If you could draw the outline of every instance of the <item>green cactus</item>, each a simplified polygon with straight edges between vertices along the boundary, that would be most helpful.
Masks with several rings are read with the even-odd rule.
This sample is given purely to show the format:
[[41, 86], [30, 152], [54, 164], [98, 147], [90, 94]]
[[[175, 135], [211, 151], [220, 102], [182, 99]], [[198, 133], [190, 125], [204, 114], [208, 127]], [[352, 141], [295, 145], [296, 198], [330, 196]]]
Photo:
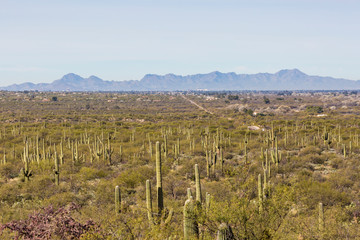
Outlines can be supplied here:
[[[120, 144], [119, 151], [120, 161], [122, 161], [122, 154], [123, 156], [122, 151], [122, 147]], [[150, 146], [151, 146], [151, 145], [150, 144]], [[151, 155], [152, 157], [152, 154]]]
[[152, 200], [151, 187], [150, 180], [146, 180], [146, 204], [147, 208], [148, 218], [150, 225], [154, 225], [153, 213], [152, 206]]
[[191, 196], [192, 198], [192, 193], [191, 188], [187, 188], [187, 197], [189, 200]]
[[210, 168], [211, 164], [210, 160], [211, 156], [211, 151], [209, 150], [210, 151], [206, 151], [206, 166], [207, 174], [207, 178], [210, 179]]
[[223, 173], [224, 159], [223, 153], [223, 149], [221, 146], [220, 151], [220, 163], [221, 173]]
[[164, 207], [163, 202], [163, 196], [162, 185], [162, 181], [161, 162], [161, 158], [160, 143], [158, 140], [156, 143], [156, 174], [157, 186], [156, 184], [157, 192], [157, 200], [158, 212], [160, 215]]
[[352, 141], [350, 141], [349, 144], [349, 154], [353, 153], [352, 152]]
[[243, 141], [245, 142], [244, 147], [244, 154], [245, 164], [249, 163], [248, 162], [247, 147], [247, 141]]
[[163, 143], [164, 151], [164, 156], [165, 162], [168, 154], [167, 141], [167, 136], [168, 135], [164, 134], [164, 145]]
[[55, 184], [58, 186], [60, 182], [60, 173], [59, 164], [59, 160], [57, 156], [57, 152], [55, 151], [54, 155], [55, 165], [55, 171], [54, 169], [55, 177]]
[[29, 181], [31, 176], [32, 176], [32, 170], [29, 169], [29, 164], [28, 147], [28, 142], [26, 142], [26, 147], [24, 149], [24, 168], [22, 170], [24, 178], [24, 181], [27, 182]]
[[166, 209], [161, 212], [162, 214], [154, 220], [152, 208], [152, 202], [151, 185], [149, 180], [147, 180], [146, 183], [146, 202], [148, 215], [148, 219], [150, 224], [150, 226], [161, 224], [162, 225], [167, 225], [171, 220], [173, 216], [173, 209], [170, 209], [169, 211]]
[[39, 138], [40, 137], [36, 136], [36, 159], [38, 164], [40, 163], [40, 159], [39, 144]]
[[150, 157], [151, 159], [153, 155], [152, 151], [153, 153], [152, 147], [152, 143], [149, 139], [149, 151]]
[[119, 186], [116, 186], [115, 189], [115, 213], [117, 214], [121, 212], [121, 194]]
[[261, 174], [259, 174], [258, 177], [258, 197], [259, 211], [260, 215], [263, 211], [263, 187], [262, 183]]
[[210, 196], [210, 194], [206, 192], [205, 197], [206, 195], [205, 202], [205, 209], [206, 213], [208, 213], [210, 209], [211, 194]]
[[60, 157], [59, 155], [60, 160], [60, 164], [63, 165], [64, 164], [64, 160], [63, 147], [63, 142], [61, 138], [60, 147]]
[[114, 151], [111, 146], [111, 137], [109, 133], [108, 135], [108, 143], [106, 147], [105, 146], [106, 152], [105, 150], [106, 154], [106, 158], [109, 163], [110, 166], [112, 163], [112, 158], [111, 158]]
[[177, 138], [177, 149], [179, 156], [181, 152], [180, 149], [180, 138]]
[[216, 172], [217, 156], [218, 156], [216, 152], [214, 150], [214, 153], [212, 155], [212, 166], [213, 178], [217, 177], [216, 176]]
[[185, 202], [184, 209], [183, 218], [184, 216], [183, 222], [184, 220], [184, 240], [187, 240], [198, 239], [199, 235], [199, 231], [198, 226], [196, 214], [196, 205], [197, 207], [196, 201], [194, 201], [192, 197], [191, 198], [186, 200]]
[[195, 164], [195, 177], [196, 193], [196, 202], [197, 200], [200, 204], [202, 202], [201, 187], [200, 179], [200, 175], [198, 165], [199, 164]]

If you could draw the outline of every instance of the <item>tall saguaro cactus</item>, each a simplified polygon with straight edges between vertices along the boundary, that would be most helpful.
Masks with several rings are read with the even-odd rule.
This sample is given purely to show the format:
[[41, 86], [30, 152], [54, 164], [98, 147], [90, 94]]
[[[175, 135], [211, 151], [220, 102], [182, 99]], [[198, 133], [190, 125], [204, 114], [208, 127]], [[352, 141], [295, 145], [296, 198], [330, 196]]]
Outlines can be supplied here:
[[258, 193], [259, 209], [259, 210], [260, 215], [263, 211], [263, 188], [261, 174], [259, 174], [258, 177]]
[[163, 204], [163, 199], [162, 182], [161, 163], [161, 157], [160, 144], [158, 140], [156, 143], [156, 169], [157, 191], [157, 195], [158, 211], [160, 215], [164, 207]]
[[59, 155], [60, 159], [60, 164], [63, 165], [64, 164], [64, 160], [63, 147], [63, 142], [61, 138], [60, 147], [60, 157]]
[[106, 158], [110, 166], [112, 163], [112, 155], [114, 151], [111, 146], [111, 137], [109, 133], [108, 138], [108, 143], [106, 147]]
[[195, 176], [196, 192], [196, 201], [200, 202], [201, 204], [202, 200], [201, 191], [200, 176], [199, 171], [198, 164], [195, 164]]
[[54, 172], [55, 174], [55, 184], [58, 186], [60, 182], [60, 175], [59, 162], [59, 158], [57, 157], [57, 153], [56, 150], [54, 154], [55, 168]]

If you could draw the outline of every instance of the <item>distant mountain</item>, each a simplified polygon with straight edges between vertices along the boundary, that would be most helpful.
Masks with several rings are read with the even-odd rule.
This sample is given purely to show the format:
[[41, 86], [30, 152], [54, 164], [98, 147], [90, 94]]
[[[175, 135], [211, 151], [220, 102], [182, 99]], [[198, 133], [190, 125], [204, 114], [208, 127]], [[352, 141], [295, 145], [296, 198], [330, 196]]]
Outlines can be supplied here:
[[119, 81], [106, 81], [94, 76], [83, 78], [77, 74], [70, 73], [51, 83], [45, 83], [35, 84], [31, 83], [15, 84], [5, 87], [1, 87], [0, 90], [17, 91], [31, 90], [46, 91], [165, 91], [188, 90], [283, 90], [351, 90], [360, 89], [360, 81], [356, 81], [344, 79], [339, 79], [330, 77], [310, 76], [296, 69], [290, 70], [282, 70], [274, 74], [267, 73], [249, 74], [223, 73], [217, 71], [205, 74], [200, 74], [184, 76], [171, 74], [164, 75], [148, 74], [144, 76], [141, 80]]

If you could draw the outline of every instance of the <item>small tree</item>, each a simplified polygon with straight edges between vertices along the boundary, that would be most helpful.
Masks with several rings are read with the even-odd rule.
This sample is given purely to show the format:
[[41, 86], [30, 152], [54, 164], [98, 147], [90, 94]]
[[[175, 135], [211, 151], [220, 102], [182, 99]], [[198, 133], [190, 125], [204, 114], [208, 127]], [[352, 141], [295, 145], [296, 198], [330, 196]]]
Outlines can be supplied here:
[[270, 104], [270, 100], [268, 98], [264, 96], [263, 99], [265, 104]]

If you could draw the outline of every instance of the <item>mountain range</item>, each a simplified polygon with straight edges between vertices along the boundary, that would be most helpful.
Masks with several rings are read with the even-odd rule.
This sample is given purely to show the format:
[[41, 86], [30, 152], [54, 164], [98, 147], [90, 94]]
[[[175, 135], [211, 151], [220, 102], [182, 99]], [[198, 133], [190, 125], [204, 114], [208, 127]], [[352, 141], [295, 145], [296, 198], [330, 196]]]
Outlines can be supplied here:
[[171, 74], [162, 75], [150, 74], [145, 75], [141, 80], [115, 81], [107, 81], [95, 76], [84, 78], [73, 73], [66, 74], [62, 78], [51, 83], [43, 83], [35, 84], [30, 82], [19, 84], [15, 84], [4, 87], [0, 87], [0, 90], [15, 91], [35, 90], [42, 91], [162, 91], [207, 90], [211, 91], [216, 90], [355, 90], [360, 89], [360, 80], [356, 81], [329, 77], [313, 76], [308, 75], [296, 69], [286, 69], [273, 74], [267, 73], [250, 74], [222, 73], [217, 71], [205, 74], [199, 74], [183, 76], [179, 75]]

